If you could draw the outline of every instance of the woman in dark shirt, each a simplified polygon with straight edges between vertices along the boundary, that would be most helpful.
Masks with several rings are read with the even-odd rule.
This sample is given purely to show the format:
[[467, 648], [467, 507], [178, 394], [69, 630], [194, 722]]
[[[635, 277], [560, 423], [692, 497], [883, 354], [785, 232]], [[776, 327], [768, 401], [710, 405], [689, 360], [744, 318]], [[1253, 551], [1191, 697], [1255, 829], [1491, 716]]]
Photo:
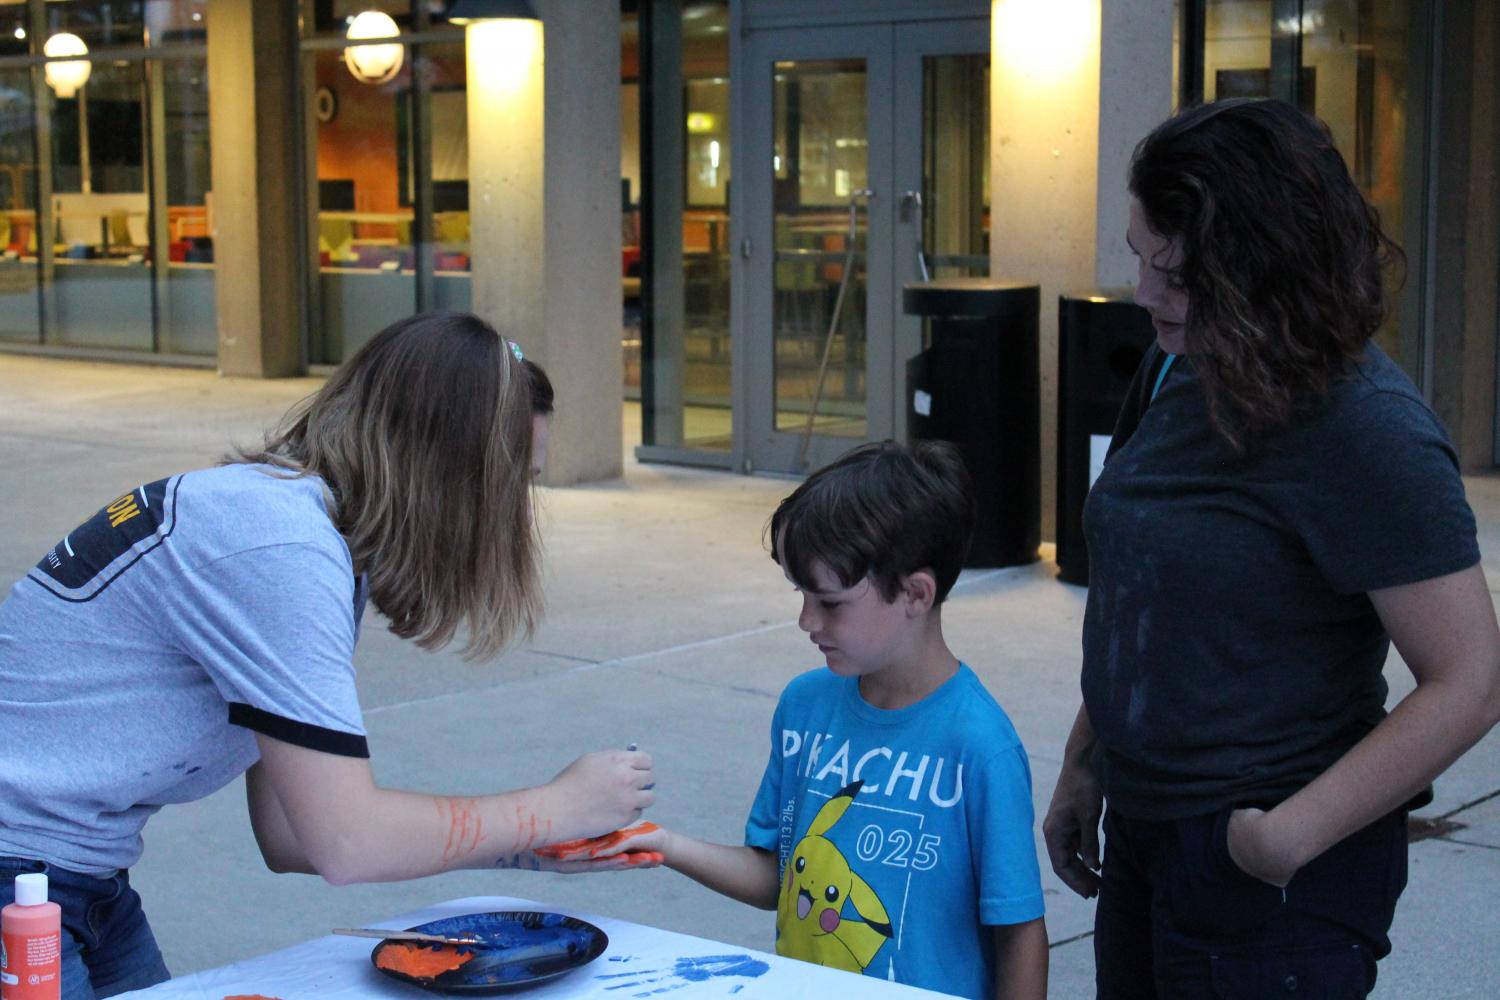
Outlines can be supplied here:
[[[1406, 874], [1405, 810], [1500, 718], [1500, 637], [1453, 448], [1421, 394], [1371, 339], [1383, 318], [1386, 264], [1401, 257], [1351, 178], [1325, 127], [1282, 101], [1225, 101], [1184, 111], [1145, 137], [1132, 159], [1129, 243], [1141, 262], [1135, 300], [1151, 313], [1158, 340], [1144, 361], [1084, 515], [1092, 573], [1084, 630], [1083, 696], [1043, 831], [1053, 866], [1065, 883], [1084, 896], [1099, 895], [1095, 941], [1099, 997], [1365, 996], [1371, 988]], [[1383, 670], [1391, 641], [1415, 676], [1417, 688], [1386, 715]], [[1106, 850], [1099, 863], [1100, 813]]]

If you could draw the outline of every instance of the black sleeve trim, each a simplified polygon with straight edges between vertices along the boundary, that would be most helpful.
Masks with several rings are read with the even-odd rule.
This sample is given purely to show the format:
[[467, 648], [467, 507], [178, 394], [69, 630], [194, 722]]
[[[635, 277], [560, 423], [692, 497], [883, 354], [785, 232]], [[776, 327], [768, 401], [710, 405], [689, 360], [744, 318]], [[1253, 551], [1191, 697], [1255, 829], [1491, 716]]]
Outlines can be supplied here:
[[366, 736], [337, 731], [282, 717], [242, 703], [230, 703], [228, 710], [228, 722], [300, 747], [347, 757], [366, 758], [370, 757]]

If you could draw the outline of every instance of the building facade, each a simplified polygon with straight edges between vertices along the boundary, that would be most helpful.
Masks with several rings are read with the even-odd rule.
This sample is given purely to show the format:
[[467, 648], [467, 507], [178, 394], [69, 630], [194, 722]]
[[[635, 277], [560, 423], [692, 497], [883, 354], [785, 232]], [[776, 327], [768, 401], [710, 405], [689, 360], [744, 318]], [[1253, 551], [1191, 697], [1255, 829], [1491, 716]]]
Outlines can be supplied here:
[[1040, 285], [1042, 483], [1054, 480], [1058, 295], [1132, 281], [1124, 174], [1134, 142], [1178, 105], [1228, 95], [1279, 95], [1324, 118], [1362, 187], [1407, 255], [1406, 275], [1379, 339], [1435, 404], [1471, 472], [1497, 465], [1497, 287], [1500, 283], [1499, 20], [1494, 4], [1469, 0], [531, 0], [534, 18], [455, 21], [452, 0], [15, 0], [0, 3], [0, 350], [214, 365], [226, 374], [274, 377], [334, 366], [389, 321], [419, 309], [473, 309], [502, 328], [552, 371], [561, 395], [550, 480], [558, 484], [617, 475], [624, 426], [643, 459], [796, 475], [861, 440], [906, 434], [907, 361], [924, 346], [923, 324], [901, 310], [901, 286], [925, 276], [985, 275]]

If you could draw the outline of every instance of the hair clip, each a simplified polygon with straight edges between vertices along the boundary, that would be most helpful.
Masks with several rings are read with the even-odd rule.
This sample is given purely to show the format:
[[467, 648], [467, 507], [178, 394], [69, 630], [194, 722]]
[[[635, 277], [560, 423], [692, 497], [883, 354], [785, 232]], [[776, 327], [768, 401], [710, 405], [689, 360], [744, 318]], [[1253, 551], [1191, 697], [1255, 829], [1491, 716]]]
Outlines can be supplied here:
[[507, 343], [517, 362], [521, 362], [525, 361], [521, 346], [516, 342], [507, 340]]

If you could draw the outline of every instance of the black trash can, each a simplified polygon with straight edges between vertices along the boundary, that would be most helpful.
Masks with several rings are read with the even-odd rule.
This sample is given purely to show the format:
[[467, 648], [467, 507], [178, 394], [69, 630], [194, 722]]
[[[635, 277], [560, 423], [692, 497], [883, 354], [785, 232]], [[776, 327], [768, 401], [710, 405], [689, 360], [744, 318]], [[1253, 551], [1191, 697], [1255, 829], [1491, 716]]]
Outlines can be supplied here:
[[908, 363], [908, 419], [913, 440], [946, 440], [958, 446], [973, 477], [977, 502], [975, 534], [965, 565], [969, 567], [1008, 566], [1036, 561], [1040, 535], [1040, 471], [1038, 325], [1040, 290], [1037, 285], [981, 278], [959, 278], [906, 284], [903, 289], [904, 312], [928, 319], [931, 346]]
[[1102, 288], [1059, 296], [1057, 468], [1056, 511], [1056, 557], [1061, 581], [1087, 586], [1088, 580], [1088, 556], [1083, 531], [1082, 514], [1084, 502], [1102, 464], [1132, 377], [1155, 335], [1148, 312], [1133, 302], [1130, 288]]

